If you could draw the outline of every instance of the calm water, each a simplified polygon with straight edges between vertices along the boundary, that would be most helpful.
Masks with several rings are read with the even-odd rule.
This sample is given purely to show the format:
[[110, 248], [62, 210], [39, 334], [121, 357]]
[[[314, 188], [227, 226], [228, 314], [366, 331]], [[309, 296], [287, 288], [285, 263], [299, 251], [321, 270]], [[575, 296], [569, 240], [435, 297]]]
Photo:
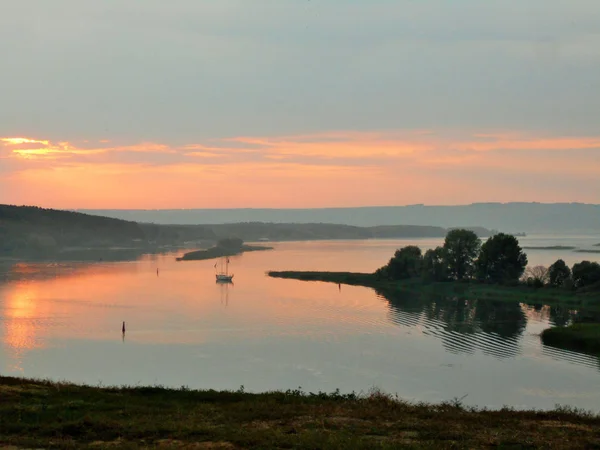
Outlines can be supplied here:
[[[442, 240], [340, 241], [280, 243], [274, 251], [250, 253], [231, 259], [235, 285], [215, 285], [213, 261], [176, 262], [174, 255], [148, 257], [136, 262], [104, 263], [23, 264], [0, 266], [0, 351], [0, 374], [110, 385], [158, 384], [199, 388], [236, 389], [243, 385], [250, 392], [301, 387], [307, 391], [366, 391], [375, 386], [408, 399], [438, 402], [468, 395], [463, 402], [474, 405], [551, 408], [560, 403], [600, 411], [600, 365], [597, 357], [543, 347], [537, 334], [554, 323], [568, 321], [571, 313], [546, 307], [499, 303], [466, 303], [460, 299], [393, 297], [364, 288], [267, 278], [263, 273], [271, 269], [371, 271], [386, 263], [396, 248], [413, 243], [429, 249]], [[547, 264], [561, 257], [569, 264], [583, 259], [598, 260], [599, 254], [580, 254], [570, 251], [529, 251], [530, 264]], [[573, 245], [589, 249], [600, 237], [521, 238], [522, 245]], [[122, 341], [121, 321], [127, 321], [127, 333]]]

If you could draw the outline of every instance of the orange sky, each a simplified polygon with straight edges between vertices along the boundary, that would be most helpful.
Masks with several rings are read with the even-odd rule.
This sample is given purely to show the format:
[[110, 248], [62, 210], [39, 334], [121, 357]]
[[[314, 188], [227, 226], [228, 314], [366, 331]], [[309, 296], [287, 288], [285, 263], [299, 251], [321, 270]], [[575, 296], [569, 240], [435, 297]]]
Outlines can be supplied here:
[[424, 204], [461, 204], [482, 201], [576, 201], [600, 204], [600, 137], [539, 135], [510, 132], [441, 133], [425, 130], [407, 132], [335, 132], [307, 135], [270, 137], [244, 136], [173, 145], [163, 142], [143, 142], [125, 145], [111, 140], [70, 142], [53, 142], [44, 137], [0, 136], [0, 203], [29, 204], [60, 208], [177, 208], [306, 207]]

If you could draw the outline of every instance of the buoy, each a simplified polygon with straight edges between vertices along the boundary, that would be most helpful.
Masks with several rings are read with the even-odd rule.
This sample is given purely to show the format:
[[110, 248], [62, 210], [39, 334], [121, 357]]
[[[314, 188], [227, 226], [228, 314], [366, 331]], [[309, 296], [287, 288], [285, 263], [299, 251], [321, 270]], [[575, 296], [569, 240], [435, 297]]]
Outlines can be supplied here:
[[122, 329], [122, 333], [125, 334], [126, 330], [125, 323], [123, 320]]

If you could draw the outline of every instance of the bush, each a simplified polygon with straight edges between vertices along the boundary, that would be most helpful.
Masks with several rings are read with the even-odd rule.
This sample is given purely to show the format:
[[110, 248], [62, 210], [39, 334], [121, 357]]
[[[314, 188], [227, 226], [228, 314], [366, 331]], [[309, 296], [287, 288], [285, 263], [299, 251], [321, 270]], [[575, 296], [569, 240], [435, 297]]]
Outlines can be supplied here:
[[415, 246], [408, 246], [401, 249], [397, 250], [386, 266], [381, 268], [376, 271], [376, 276], [379, 278], [383, 278], [393, 280], [399, 280], [417, 277], [421, 275], [421, 269], [423, 260], [420, 247]]
[[525, 271], [524, 277], [527, 285], [536, 288], [540, 288], [548, 284], [549, 276], [549, 271], [546, 267], [539, 265], [541, 266], [528, 267]]

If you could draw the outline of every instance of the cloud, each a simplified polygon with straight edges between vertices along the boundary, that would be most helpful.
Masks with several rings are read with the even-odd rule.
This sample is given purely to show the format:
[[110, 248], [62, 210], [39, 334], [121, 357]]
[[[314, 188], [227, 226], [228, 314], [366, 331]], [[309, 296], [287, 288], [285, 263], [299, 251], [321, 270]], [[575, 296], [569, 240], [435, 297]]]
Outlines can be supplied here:
[[49, 141], [42, 141], [34, 140], [34, 139], [14, 137], [15, 138], [1, 138], [0, 141], [4, 143], [4, 145], [13, 145], [34, 144], [41, 144], [46, 146], [49, 145]]
[[476, 201], [509, 201], [527, 199], [539, 201], [567, 200], [599, 203], [600, 138], [592, 136], [533, 135], [515, 131], [485, 132], [384, 131], [373, 132], [337, 131], [304, 135], [232, 137], [179, 145], [152, 143], [117, 145], [113, 142], [94, 145], [25, 138], [0, 138], [0, 155], [4, 156], [0, 180], [0, 202], [39, 204], [61, 207], [167, 207], [318, 206], [421, 203], [449, 204]]
[[180, 0], [174, 3], [148, 0], [134, 6], [122, 1], [83, 2], [75, 0], [57, 0], [31, 8], [23, 1], [4, 6], [0, 20], [0, 57], [11, 65], [2, 75], [0, 111], [0, 134], [39, 135], [57, 141], [61, 135], [77, 139], [168, 142], [180, 145], [225, 136], [270, 136], [322, 133], [334, 129], [369, 131], [380, 129], [505, 128], [527, 131], [590, 134], [596, 131], [596, 117], [600, 104], [600, 41], [598, 0], [546, 0], [483, 2], [479, 0], [413, 2], [367, 1], [218, 1]]

